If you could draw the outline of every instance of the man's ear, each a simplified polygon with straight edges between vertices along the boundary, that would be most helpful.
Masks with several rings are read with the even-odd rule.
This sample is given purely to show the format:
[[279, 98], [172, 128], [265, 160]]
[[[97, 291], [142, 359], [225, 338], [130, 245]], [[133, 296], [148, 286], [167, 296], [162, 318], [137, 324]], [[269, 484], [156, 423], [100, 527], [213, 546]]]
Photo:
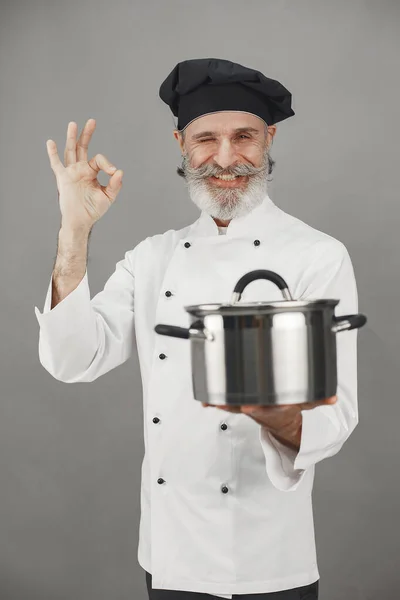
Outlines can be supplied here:
[[177, 130], [174, 130], [173, 134], [176, 140], [178, 141], [182, 155], [184, 152], [184, 142], [183, 142], [181, 133]]
[[267, 146], [268, 149], [269, 151], [273, 143], [274, 137], [276, 133], [277, 129], [276, 125], [272, 125], [267, 127], [267, 141], [268, 139]]

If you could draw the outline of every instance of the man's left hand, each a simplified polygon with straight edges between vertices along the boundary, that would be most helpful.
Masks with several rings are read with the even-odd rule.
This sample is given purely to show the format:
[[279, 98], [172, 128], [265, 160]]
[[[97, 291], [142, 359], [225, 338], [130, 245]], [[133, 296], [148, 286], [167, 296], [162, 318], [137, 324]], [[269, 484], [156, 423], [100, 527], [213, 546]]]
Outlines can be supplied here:
[[300, 447], [302, 427], [302, 410], [309, 410], [317, 406], [324, 405], [331, 405], [337, 402], [337, 396], [318, 401], [297, 404], [275, 405], [268, 406], [250, 405], [231, 406], [225, 405], [216, 405], [201, 403], [205, 407], [215, 406], [213, 407], [230, 412], [241, 413], [248, 415], [259, 424], [267, 429], [278, 441], [292, 449], [298, 451]]

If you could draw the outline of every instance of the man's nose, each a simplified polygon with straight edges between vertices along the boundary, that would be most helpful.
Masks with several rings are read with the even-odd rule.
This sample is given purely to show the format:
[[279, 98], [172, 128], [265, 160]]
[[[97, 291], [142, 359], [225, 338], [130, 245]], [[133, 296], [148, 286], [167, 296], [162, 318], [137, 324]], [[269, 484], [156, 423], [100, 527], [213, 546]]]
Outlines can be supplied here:
[[234, 165], [237, 161], [237, 154], [235, 149], [233, 145], [228, 141], [223, 141], [219, 146], [213, 157], [216, 164], [217, 164], [223, 169], [227, 168]]

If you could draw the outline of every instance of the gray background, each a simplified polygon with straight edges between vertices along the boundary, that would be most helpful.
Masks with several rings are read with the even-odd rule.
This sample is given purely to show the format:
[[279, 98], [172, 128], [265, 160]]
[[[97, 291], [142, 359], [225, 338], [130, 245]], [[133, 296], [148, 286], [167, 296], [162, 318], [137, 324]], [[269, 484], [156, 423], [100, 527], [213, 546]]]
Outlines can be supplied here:
[[55, 257], [60, 217], [55, 179], [47, 156], [46, 139], [55, 139], [62, 161], [68, 121], [76, 120], [80, 131], [88, 117], [98, 120], [89, 155], [102, 152], [125, 173], [123, 188], [114, 206], [94, 228], [89, 245], [88, 275], [92, 297], [101, 290], [121, 257], [145, 237], [191, 223], [199, 216], [175, 170], [181, 159], [178, 144], [173, 138], [173, 116], [157, 95], [160, 84], [178, 61], [200, 57], [226, 58], [260, 70], [283, 83], [292, 93], [296, 116], [279, 125], [271, 153], [276, 162], [269, 194], [279, 207], [342, 241], [350, 251], [357, 279], [360, 310], [368, 316], [368, 323], [359, 333], [359, 425], [339, 454], [318, 464], [313, 495], [321, 600], [393, 599], [399, 595], [399, 429], [398, 384], [400, 342], [399, 301], [399, 156], [398, 81], [400, 7], [397, 1], [213, 1], [89, 2], [2, 1], [0, 18], [0, 127], [1, 266], [0, 541], [0, 600], [145, 600], [145, 576], [137, 561], [141, 462], [143, 454], [142, 389], [137, 355], [93, 383], [69, 385], [56, 381], [41, 367], [38, 357], [38, 326], [33, 307], [42, 308]]

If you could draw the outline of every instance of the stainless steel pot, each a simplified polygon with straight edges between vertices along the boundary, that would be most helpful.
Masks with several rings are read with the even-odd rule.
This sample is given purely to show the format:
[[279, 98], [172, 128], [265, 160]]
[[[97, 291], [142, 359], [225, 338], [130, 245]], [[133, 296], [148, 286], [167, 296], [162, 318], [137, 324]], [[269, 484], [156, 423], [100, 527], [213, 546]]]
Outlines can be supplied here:
[[[234, 289], [231, 304], [203, 304], [184, 307], [191, 317], [190, 328], [185, 328], [163, 324], [155, 325], [155, 331], [159, 334], [179, 338], [190, 339], [193, 392], [195, 400], [214, 405], [275, 405], [313, 402], [336, 395], [337, 381], [336, 333], [361, 327], [368, 321], [363, 314], [335, 316], [334, 309], [340, 300], [328, 299], [297, 301], [293, 299], [286, 283], [282, 277], [270, 270], [254, 270], [241, 277]], [[250, 282], [264, 278], [278, 285], [285, 300], [266, 303], [261, 302], [243, 303], [239, 302], [244, 289]]]

